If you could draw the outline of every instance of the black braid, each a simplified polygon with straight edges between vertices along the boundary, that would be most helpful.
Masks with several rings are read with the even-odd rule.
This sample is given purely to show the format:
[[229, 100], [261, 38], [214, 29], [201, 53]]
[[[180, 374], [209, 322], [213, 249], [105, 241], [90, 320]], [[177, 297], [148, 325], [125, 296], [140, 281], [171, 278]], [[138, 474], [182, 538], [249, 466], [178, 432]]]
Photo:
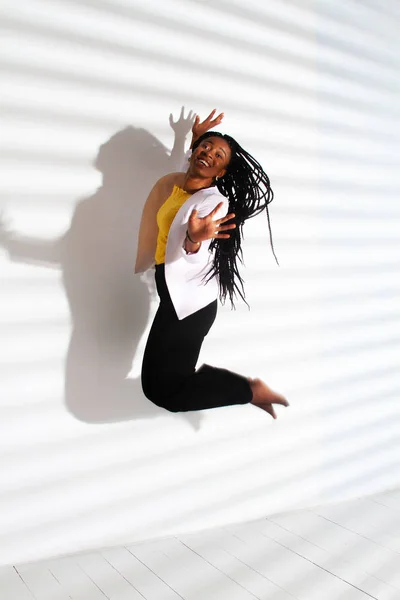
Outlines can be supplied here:
[[249, 306], [245, 298], [244, 282], [238, 270], [237, 257], [243, 265], [243, 255], [241, 244], [243, 237], [243, 226], [246, 220], [266, 210], [271, 247], [275, 260], [279, 265], [274, 249], [268, 207], [274, 196], [268, 177], [259, 163], [234, 140], [231, 136], [212, 131], [199, 137], [193, 145], [193, 151], [205, 139], [212, 137], [221, 137], [227, 142], [231, 150], [231, 158], [225, 175], [217, 180], [215, 184], [218, 189], [229, 201], [228, 213], [235, 213], [235, 218], [228, 223], [236, 223], [236, 228], [228, 231], [231, 237], [224, 239], [213, 239], [210, 245], [210, 250], [215, 252], [212, 266], [205, 276], [206, 283], [216, 276], [219, 282], [219, 294], [221, 303], [224, 304], [228, 295], [233, 309], [234, 305], [234, 298], [238, 293], [245, 303]]

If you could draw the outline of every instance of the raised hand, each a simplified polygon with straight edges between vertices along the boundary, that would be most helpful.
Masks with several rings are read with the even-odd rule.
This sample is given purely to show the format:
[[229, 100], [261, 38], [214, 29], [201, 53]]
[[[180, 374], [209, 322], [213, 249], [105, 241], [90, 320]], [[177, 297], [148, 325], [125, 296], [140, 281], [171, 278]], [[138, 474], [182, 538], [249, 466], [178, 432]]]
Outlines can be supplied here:
[[192, 134], [193, 134], [191, 147], [195, 141], [202, 135], [222, 122], [225, 113], [220, 113], [217, 117], [213, 118], [216, 112], [216, 109], [213, 109], [206, 119], [200, 123], [200, 119], [199, 115], [196, 115], [192, 128]]
[[209, 214], [203, 217], [199, 217], [197, 209], [193, 209], [189, 218], [188, 225], [188, 232], [191, 240], [195, 243], [206, 241], [208, 239], [226, 239], [230, 237], [230, 234], [225, 234], [221, 232], [236, 228], [236, 224], [225, 225], [223, 224], [235, 217], [235, 213], [231, 213], [222, 218], [215, 220], [213, 218], [221, 208], [224, 202], [220, 202]]
[[191, 109], [186, 117], [184, 113], [185, 111], [184, 106], [182, 106], [179, 118], [175, 122], [174, 120], [172, 112], [169, 117], [169, 122], [172, 129], [174, 130], [175, 134], [184, 137], [188, 134], [192, 127], [194, 123], [195, 114]]

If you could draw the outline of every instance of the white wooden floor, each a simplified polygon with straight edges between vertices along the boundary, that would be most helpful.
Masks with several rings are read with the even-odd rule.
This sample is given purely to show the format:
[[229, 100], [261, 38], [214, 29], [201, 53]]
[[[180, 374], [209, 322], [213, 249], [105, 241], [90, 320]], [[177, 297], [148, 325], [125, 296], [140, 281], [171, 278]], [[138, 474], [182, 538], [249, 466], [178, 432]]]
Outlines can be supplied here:
[[382, 600], [400, 600], [400, 489], [355, 501], [273, 516], [259, 521], [206, 532], [76, 555], [38, 563], [3, 567], [0, 571], [0, 600], [6, 600], [173, 600], [253, 600], [366, 600], [370, 598]]

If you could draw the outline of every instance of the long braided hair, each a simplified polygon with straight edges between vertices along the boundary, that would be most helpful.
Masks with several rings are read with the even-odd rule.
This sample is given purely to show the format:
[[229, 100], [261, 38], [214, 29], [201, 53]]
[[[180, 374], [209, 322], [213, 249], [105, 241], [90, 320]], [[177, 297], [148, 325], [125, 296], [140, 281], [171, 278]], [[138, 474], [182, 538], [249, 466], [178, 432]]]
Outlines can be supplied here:
[[274, 196], [269, 179], [260, 164], [229, 135], [213, 131], [204, 134], [197, 139], [193, 145], [193, 151], [205, 139], [212, 137], [222, 137], [228, 144], [231, 151], [231, 158], [224, 175], [215, 182], [216, 187], [229, 201], [228, 213], [235, 213], [234, 221], [237, 227], [229, 231], [230, 237], [225, 239], [213, 239], [210, 245], [210, 251], [215, 251], [212, 265], [204, 278], [206, 283], [216, 276], [219, 282], [219, 294], [221, 303], [224, 304], [228, 295], [233, 309], [235, 307], [234, 298], [238, 293], [245, 303], [249, 306], [245, 298], [244, 282], [238, 270], [237, 257], [243, 265], [243, 255], [241, 244], [243, 237], [243, 226], [246, 220], [266, 210], [271, 248], [276, 261], [279, 264], [274, 251], [268, 206]]

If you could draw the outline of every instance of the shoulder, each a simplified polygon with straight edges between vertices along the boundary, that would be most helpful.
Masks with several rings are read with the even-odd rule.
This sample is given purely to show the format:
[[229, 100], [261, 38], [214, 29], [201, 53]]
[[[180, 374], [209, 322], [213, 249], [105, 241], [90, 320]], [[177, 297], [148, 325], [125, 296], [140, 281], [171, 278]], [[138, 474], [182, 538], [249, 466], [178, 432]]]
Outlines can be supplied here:
[[172, 192], [174, 185], [179, 185], [181, 180], [180, 175], [182, 178], [183, 173], [171, 173], [160, 178], [153, 186], [145, 204], [146, 210], [157, 210], [165, 201], [169, 197]]
[[161, 192], [171, 192], [174, 185], [183, 185], [184, 173], [180, 172], [175, 172], [166, 175], [160, 178], [155, 184], [154, 188]]

